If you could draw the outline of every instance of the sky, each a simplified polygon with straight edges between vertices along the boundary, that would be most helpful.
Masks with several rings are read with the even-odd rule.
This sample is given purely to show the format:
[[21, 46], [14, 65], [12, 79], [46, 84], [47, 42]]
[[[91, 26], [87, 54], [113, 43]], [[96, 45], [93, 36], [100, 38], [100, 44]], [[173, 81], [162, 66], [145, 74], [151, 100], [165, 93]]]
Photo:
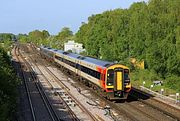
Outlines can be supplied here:
[[89, 16], [93, 15], [91, 14], [96, 14], [101, 13], [108, 10], [111, 10], [119, 8], [127, 8], [134, 2], [145, 1], [143, 0], [0, 0], [0, 33], [15, 33], [13, 34], [25, 33], [27, 34], [31, 31], [36, 30], [45, 30], [49, 31], [50, 34], [56, 34], [61, 31], [62, 27], [69, 27], [74, 33], [77, 32], [82, 22], [87, 22]]

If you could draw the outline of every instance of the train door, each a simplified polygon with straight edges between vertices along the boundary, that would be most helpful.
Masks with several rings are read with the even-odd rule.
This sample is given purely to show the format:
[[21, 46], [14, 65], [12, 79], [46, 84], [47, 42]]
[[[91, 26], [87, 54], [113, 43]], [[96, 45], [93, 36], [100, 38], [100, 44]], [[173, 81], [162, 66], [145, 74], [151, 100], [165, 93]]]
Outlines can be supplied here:
[[79, 65], [81, 65], [79, 60], [77, 60], [76, 68], [76, 72], [80, 77], [81, 75], [81, 66]]
[[107, 77], [106, 88], [113, 89], [114, 81], [114, 69], [108, 69], [107, 73]]
[[123, 91], [124, 90], [123, 81], [124, 76], [123, 75], [124, 71], [123, 73], [123, 69], [119, 68], [115, 68], [114, 71], [114, 91]]

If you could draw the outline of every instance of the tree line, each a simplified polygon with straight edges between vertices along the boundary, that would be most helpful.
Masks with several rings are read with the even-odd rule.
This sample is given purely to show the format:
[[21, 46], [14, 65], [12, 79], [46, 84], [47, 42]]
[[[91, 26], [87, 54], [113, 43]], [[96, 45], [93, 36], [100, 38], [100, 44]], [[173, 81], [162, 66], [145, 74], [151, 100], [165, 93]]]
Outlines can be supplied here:
[[12, 40], [16, 40], [16, 36], [14, 34], [10, 33], [0, 33], [0, 42], [11, 41]]
[[43, 31], [37, 30], [35, 30], [28, 33], [28, 35], [26, 34], [19, 34], [17, 37], [17, 39], [21, 42], [25, 43], [30, 42], [32, 42], [39, 46], [43, 45], [58, 49], [63, 49], [64, 43], [68, 41], [69, 40], [73, 39], [73, 33], [68, 27], [64, 27], [57, 35], [50, 35], [48, 31], [46, 30], [41, 30]]

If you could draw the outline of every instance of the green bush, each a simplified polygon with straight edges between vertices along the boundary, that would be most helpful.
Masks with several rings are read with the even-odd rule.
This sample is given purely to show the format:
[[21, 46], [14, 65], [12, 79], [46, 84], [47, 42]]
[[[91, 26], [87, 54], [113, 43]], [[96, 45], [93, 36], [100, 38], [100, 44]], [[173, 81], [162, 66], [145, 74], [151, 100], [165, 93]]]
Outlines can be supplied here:
[[165, 86], [177, 91], [180, 91], [180, 77], [179, 77], [175, 75], [170, 75], [166, 78], [165, 85]]
[[142, 85], [142, 84], [144, 80], [146, 82], [145, 86], [149, 87], [153, 82], [155, 80], [160, 80], [159, 76], [153, 71], [151, 71], [146, 69], [142, 70], [136, 70], [138, 69], [134, 70], [131, 74], [131, 80], [134, 86], [135, 85]]
[[14, 70], [12, 66], [9, 58], [7, 54], [4, 50], [3, 48], [0, 48], [0, 81], [0, 114], [0, 121], [7, 121], [12, 120], [14, 114], [16, 109], [16, 105], [17, 89], [18, 82], [19, 82], [17, 78]]

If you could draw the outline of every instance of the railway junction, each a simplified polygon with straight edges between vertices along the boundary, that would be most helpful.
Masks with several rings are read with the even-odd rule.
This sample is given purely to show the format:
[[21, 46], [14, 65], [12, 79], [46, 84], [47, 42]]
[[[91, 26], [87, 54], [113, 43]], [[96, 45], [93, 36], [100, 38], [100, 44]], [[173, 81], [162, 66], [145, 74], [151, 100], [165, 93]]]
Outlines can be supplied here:
[[180, 121], [180, 109], [177, 108], [162, 102], [147, 94], [137, 89], [133, 88], [129, 95], [127, 100], [114, 101], [110, 101], [104, 98], [91, 88], [78, 81], [75, 77], [67, 72], [62, 70], [56, 66], [54, 62], [50, 62], [41, 57], [40, 54], [39, 49], [33, 45], [28, 44], [22, 45], [16, 44], [12, 50], [13, 58], [13, 63], [18, 75], [22, 80], [19, 90], [20, 97], [18, 100], [18, 104], [17, 120], [20, 121], [78, 121], [145, 121]]

